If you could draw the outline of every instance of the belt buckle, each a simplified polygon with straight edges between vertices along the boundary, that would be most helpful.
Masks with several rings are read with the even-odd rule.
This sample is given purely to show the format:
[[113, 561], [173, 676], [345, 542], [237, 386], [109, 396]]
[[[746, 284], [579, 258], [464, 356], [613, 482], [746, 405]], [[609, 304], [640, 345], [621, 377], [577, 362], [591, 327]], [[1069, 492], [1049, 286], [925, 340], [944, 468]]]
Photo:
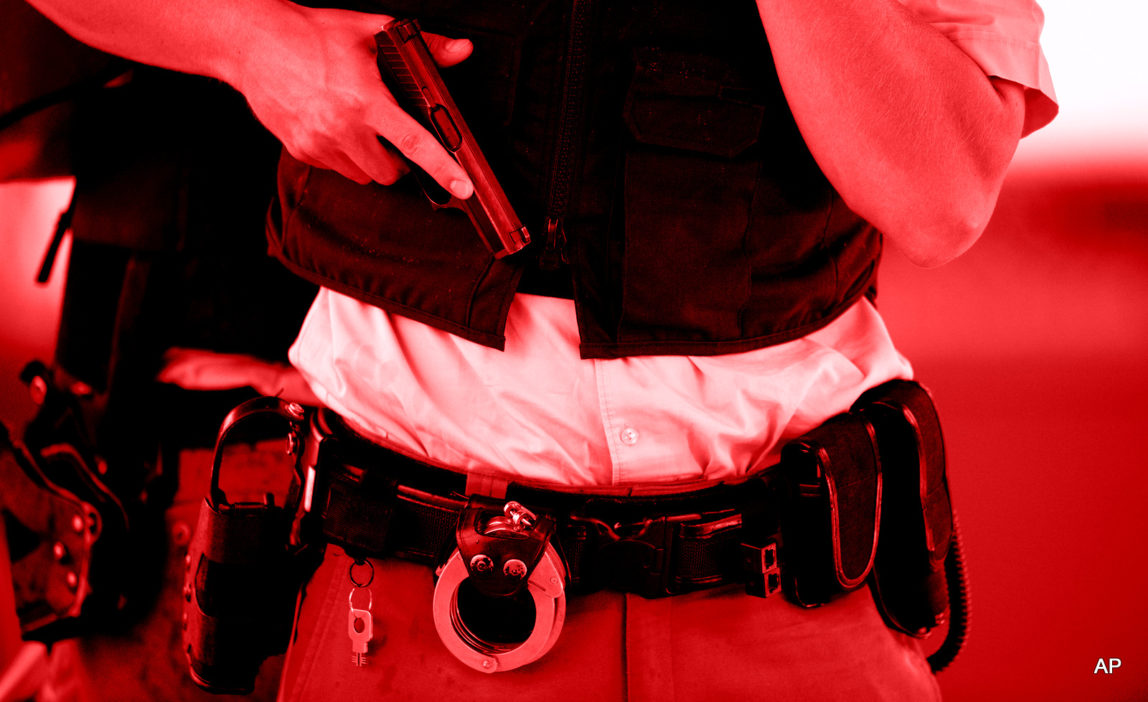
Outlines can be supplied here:
[[659, 598], [677, 594], [680, 589], [672, 577], [672, 563], [675, 545], [682, 523], [701, 518], [696, 514], [660, 516], [625, 525], [617, 523], [612, 526], [598, 520], [586, 520], [594, 524], [606, 541], [599, 546], [598, 553], [599, 568], [606, 574], [606, 584], [612, 589], [635, 593], [647, 598]]

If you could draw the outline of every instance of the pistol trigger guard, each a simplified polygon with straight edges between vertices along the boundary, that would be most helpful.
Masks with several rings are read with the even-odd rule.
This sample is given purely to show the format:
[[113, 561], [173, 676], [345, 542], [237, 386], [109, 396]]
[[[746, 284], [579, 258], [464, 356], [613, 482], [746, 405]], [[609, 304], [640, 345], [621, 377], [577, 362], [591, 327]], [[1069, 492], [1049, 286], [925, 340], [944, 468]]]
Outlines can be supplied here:
[[[412, 164], [411, 171], [427, 199], [435, 210], [446, 209], [456, 209], [466, 211], [461, 201], [431, 178], [424, 170]], [[436, 193], [440, 194], [436, 200]]]

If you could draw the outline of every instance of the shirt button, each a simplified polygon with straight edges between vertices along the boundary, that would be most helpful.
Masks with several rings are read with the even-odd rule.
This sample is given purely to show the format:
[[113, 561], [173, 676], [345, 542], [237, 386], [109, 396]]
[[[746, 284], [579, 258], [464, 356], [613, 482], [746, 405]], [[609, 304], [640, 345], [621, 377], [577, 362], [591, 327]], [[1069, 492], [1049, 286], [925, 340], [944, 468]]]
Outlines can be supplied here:
[[631, 427], [624, 427], [619, 434], [620, 440], [627, 445], [632, 445], [636, 444], [639, 438], [639, 432], [635, 429]]

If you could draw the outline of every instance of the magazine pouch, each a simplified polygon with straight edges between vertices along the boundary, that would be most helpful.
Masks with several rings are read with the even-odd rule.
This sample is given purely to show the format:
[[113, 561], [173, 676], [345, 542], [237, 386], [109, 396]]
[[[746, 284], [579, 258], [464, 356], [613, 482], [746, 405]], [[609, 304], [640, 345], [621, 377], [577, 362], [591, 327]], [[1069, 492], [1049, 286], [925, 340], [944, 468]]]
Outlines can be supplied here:
[[949, 604], [945, 567], [953, 532], [952, 510], [945, 471], [945, 455], [941, 430], [935, 407], [927, 391], [919, 384], [909, 381], [892, 381], [867, 392], [855, 405], [854, 412], [865, 418], [875, 429], [880, 459], [884, 472], [884, 502], [880, 522], [880, 538], [871, 585], [879, 609], [890, 626], [908, 634], [922, 636], [944, 621]]
[[870, 424], [856, 413], [839, 415], [786, 445], [782, 452], [782, 464], [788, 472], [790, 493], [782, 512], [782, 542], [783, 586], [791, 600], [808, 607], [824, 604], [839, 594], [859, 588], [871, 572], [877, 547], [877, 528], [880, 522], [882, 486], [881, 462], [878, 456]]

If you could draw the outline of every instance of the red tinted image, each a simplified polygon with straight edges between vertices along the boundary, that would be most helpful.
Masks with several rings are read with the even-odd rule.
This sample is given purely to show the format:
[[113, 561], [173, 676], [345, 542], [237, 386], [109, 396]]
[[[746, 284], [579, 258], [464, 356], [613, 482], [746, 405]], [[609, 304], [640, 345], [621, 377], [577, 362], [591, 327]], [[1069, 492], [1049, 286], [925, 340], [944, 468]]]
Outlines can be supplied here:
[[700, 5], [686, 0], [294, 3], [287, 0], [0, 0], [0, 662], [0, 701], [457, 699], [658, 700], [1139, 700], [1148, 686], [1143, 518], [1148, 336], [1148, 97], [1138, 8], [1128, 2], [1081, 6], [1061, 0], [781, 0]]

